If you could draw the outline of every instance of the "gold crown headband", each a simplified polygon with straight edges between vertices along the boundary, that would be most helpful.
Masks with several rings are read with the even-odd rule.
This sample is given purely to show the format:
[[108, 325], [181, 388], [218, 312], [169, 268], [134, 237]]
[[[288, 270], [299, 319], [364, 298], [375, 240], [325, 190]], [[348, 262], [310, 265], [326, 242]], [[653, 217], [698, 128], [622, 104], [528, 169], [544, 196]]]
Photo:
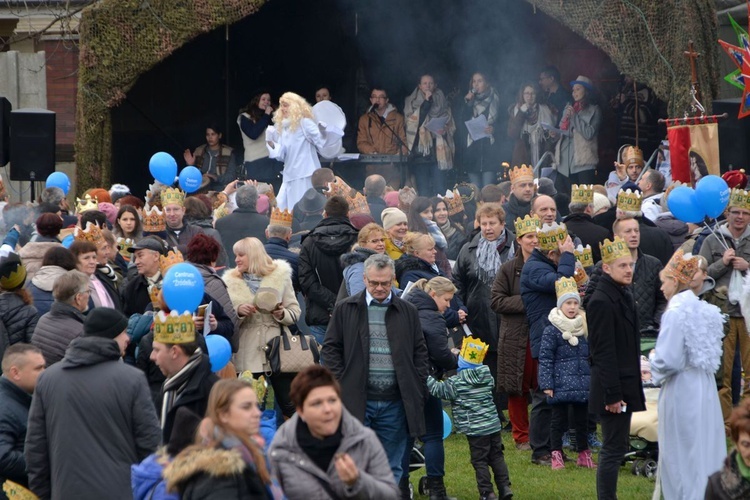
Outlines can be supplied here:
[[438, 196], [445, 204], [449, 216], [455, 215], [464, 211], [463, 201], [460, 194], [455, 188], [454, 191], [446, 190], [445, 196]]
[[730, 207], [737, 208], [750, 211], [750, 191], [742, 190], [744, 189], [735, 188], [731, 190], [730, 197], [728, 205]]
[[641, 212], [642, 198], [641, 192], [628, 190], [620, 190], [617, 196], [617, 209], [626, 212]]
[[541, 228], [538, 230], [539, 248], [544, 251], [558, 250], [558, 244], [565, 241], [568, 236], [567, 228], [564, 223], [558, 224], [554, 222], [551, 224], [542, 224]]
[[593, 253], [590, 245], [583, 246], [579, 245], [574, 251], [574, 255], [584, 268], [590, 267], [594, 265]]
[[473, 337], [465, 337], [463, 341], [462, 347], [460, 352], [460, 356], [467, 361], [474, 364], [481, 364], [483, 361], [490, 346], [481, 340]]
[[593, 204], [594, 195], [593, 184], [589, 185], [581, 184], [582, 185], [572, 184], [571, 199], [571, 203], [589, 205]]
[[691, 255], [685, 256], [683, 250], [679, 248], [673, 255], [664, 270], [665, 275], [670, 276], [681, 283], [686, 284], [692, 280], [699, 268], [699, 262], [698, 258]]
[[194, 321], [191, 313], [186, 311], [182, 315], [172, 310], [168, 316], [162, 310], [154, 316], [153, 328], [154, 334], [154, 341], [167, 344], [183, 344], [195, 342], [196, 337]]
[[555, 282], [555, 288], [556, 296], [558, 299], [565, 295], [569, 293], [573, 293], [578, 294], [578, 286], [576, 281], [574, 278], [562, 277]]
[[516, 237], [520, 238], [525, 235], [531, 233], [537, 233], [541, 226], [541, 221], [537, 215], [531, 216], [527, 215], [522, 219], [517, 217], [514, 223]]
[[184, 262], [183, 254], [178, 250], [169, 250], [166, 256], [161, 254], [159, 257], [160, 266], [160, 270], [162, 277], [166, 275], [166, 273], [173, 265]]
[[88, 221], [84, 230], [79, 227], [75, 227], [74, 238], [77, 241], [88, 241], [94, 244], [99, 249], [105, 241], [100, 227], [96, 224]]
[[163, 207], [165, 207], [171, 204], [175, 204], [180, 206], [184, 206], [185, 197], [185, 193], [181, 190], [176, 188], [165, 188], [161, 193], [161, 203]]
[[630, 250], [624, 240], [622, 240], [619, 236], [615, 236], [614, 240], [605, 239], [600, 245], [601, 254], [603, 263], [610, 264], [616, 260], [623, 257], [630, 256], [631, 254]]
[[509, 173], [511, 184], [514, 184], [521, 181], [533, 181], [534, 179], [533, 168], [529, 165], [522, 164], [520, 167], [517, 166], [510, 170]]
[[98, 201], [97, 197], [93, 197], [89, 194], [86, 194], [84, 198], [76, 198], [76, 213], [80, 214], [86, 211], [93, 210], [98, 210]]
[[166, 225], [163, 213], [160, 209], [155, 206], [151, 207], [147, 204], [143, 210], [143, 232], [154, 233], [162, 232], [166, 231]]
[[293, 215], [290, 211], [285, 208], [283, 211], [278, 209], [279, 208], [274, 207], [271, 212], [270, 221], [270, 225], [274, 225], [286, 227], [292, 228]]

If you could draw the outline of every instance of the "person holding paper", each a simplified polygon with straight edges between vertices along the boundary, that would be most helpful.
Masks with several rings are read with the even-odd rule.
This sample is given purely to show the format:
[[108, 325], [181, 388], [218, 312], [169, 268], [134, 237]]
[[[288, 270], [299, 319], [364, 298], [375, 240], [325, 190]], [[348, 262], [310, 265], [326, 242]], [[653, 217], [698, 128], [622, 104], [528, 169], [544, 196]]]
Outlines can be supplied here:
[[407, 143], [411, 150], [411, 169], [418, 193], [423, 196], [432, 196], [438, 193], [444, 193], [446, 189], [445, 178], [447, 170], [452, 169], [454, 148], [453, 135], [455, 128], [449, 107], [444, 94], [437, 86], [432, 75], [426, 74], [421, 77], [419, 84], [405, 100], [404, 113], [406, 121], [406, 129]]
[[[470, 182], [476, 185], [481, 189], [484, 185], [496, 183], [499, 164], [495, 159], [494, 136], [494, 126], [499, 114], [500, 99], [484, 73], [475, 72], [471, 80], [471, 88], [464, 98], [467, 108], [467, 116], [469, 120], [466, 124], [469, 131], [464, 158], [464, 170], [467, 174]], [[486, 120], [486, 124], [480, 134], [476, 134], [471, 125], [475, 120], [482, 121]]]
[[515, 140], [511, 166], [519, 166], [523, 164], [528, 164], [535, 166], [546, 149], [551, 135], [543, 128], [543, 124], [554, 125], [554, 114], [546, 104], [540, 104], [537, 99], [539, 92], [537, 85], [531, 82], [527, 82], [520, 87], [516, 103], [509, 108], [509, 117], [507, 133], [509, 138]]

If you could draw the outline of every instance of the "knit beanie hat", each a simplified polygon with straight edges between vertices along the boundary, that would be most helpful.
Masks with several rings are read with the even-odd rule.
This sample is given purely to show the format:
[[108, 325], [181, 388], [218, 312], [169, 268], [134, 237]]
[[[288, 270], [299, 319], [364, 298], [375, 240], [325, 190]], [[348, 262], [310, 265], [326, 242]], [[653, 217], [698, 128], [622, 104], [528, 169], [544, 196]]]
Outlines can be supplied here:
[[113, 204], [118, 200], [123, 197], [131, 194], [129, 187], [123, 184], [113, 184], [109, 191], [111, 201]]
[[19, 256], [11, 250], [9, 246], [5, 245], [0, 249], [0, 288], [6, 291], [13, 291], [20, 288], [24, 285], [27, 275], [25, 266], [23, 265]]
[[611, 208], [611, 203], [607, 197], [599, 193], [594, 193], [593, 206], [593, 211], [594, 215], [603, 209], [607, 209]]
[[572, 291], [564, 294], [557, 299], [557, 308], [559, 309], [566, 301], [570, 299], [574, 299], [578, 301], [579, 305], [581, 302], [580, 294], [577, 292], [572, 292]]
[[459, 356], [458, 359], [458, 364], [457, 371], [460, 372], [466, 369], [475, 369], [483, 365], [481, 364], [483, 363], [473, 363], [469, 361], [468, 361], [461, 356]]
[[112, 203], [104, 202], [100, 202], [98, 205], [98, 210], [104, 213], [110, 225], [114, 226], [117, 218], [118, 210]]
[[84, 322], [84, 328], [83, 337], [100, 337], [109, 339], [113, 339], [125, 331], [128, 325], [128, 318], [118, 311], [114, 309], [103, 307], [98, 307], [89, 312]]
[[559, 310], [567, 300], [574, 299], [580, 304], [581, 302], [581, 298], [577, 286], [578, 286], [574, 278], [569, 278], [563, 277], [556, 281], [555, 285], [557, 300], [556, 305]]
[[407, 222], [407, 218], [406, 214], [399, 209], [394, 207], [388, 207], [382, 211], [381, 215], [381, 219], [383, 223], [383, 227], [386, 231], [392, 227], [398, 224]]
[[384, 194], [384, 200], [387, 207], [398, 207], [399, 203], [399, 195], [398, 191], [392, 191]]

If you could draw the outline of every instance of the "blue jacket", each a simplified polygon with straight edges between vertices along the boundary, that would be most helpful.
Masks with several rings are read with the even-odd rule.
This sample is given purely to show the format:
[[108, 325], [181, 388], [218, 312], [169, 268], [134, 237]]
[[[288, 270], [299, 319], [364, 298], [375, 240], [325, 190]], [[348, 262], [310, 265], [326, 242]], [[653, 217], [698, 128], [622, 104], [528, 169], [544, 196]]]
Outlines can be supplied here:
[[440, 379], [444, 371], [452, 370], [457, 368], [458, 357], [451, 352], [448, 341], [448, 332], [444, 316], [438, 310], [437, 305], [429, 294], [419, 289], [412, 289], [405, 299], [417, 308], [422, 329], [426, 342], [433, 375]]
[[167, 456], [162, 453], [158, 452], [150, 455], [139, 464], [131, 465], [131, 483], [134, 500], [179, 500], [179, 495], [175, 493], [167, 493], [166, 488], [166, 482], [162, 476], [162, 472], [167, 463], [171, 461]]
[[279, 259], [287, 261], [290, 265], [292, 269], [292, 282], [295, 292], [300, 292], [300, 286], [298, 276], [298, 264], [299, 254], [293, 252], [288, 249], [288, 243], [283, 239], [276, 237], [270, 237], [264, 247], [268, 255], [273, 259]]
[[522, 268], [520, 287], [523, 301], [530, 328], [530, 341], [532, 358], [537, 359], [539, 355], [541, 340], [544, 329], [549, 325], [548, 316], [551, 310], [556, 307], [555, 282], [562, 277], [573, 277], [575, 269], [575, 258], [573, 254], [568, 252], [563, 253], [557, 266], [536, 248]]
[[563, 339], [561, 331], [550, 323], [544, 330], [539, 355], [538, 381], [540, 390], [552, 389], [555, 393], [552, 398], [547, 397], [547, 402], [551, 404], [566, 403], [587, 403], [590, 384], [589, 348], [587, 339], [583, 336], [578, 337], [579, 342], [577, 346], [572, 346], [567, 340]]

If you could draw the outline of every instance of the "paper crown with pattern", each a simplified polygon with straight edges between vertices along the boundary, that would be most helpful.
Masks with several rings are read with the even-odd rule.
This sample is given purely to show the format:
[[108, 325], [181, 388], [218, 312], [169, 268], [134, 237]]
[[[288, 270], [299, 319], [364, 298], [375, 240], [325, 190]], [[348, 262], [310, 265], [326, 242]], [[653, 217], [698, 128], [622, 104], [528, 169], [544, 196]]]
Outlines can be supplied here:
[[159, 255], [160, 271], [163, 278], [166, 273], [173, 265], [184, 262], [184, 258], [182, 254], [179, 250], [169, 250], [166, 256], [164, 255]]
[[226, 216], [230, 213], [225, 203], [223, 203], [214, 209], [213, 214], [214, 220], [218, 220]]
[[163, 213], [157, 206], [150, 207], [147, 203], [143, 210], [143, 233], [157, 233], [166, 231], [166, 225]]
[[642, 150], [636, 146], [628, 146], [622, 153], [622, 163], [627, 166], [634, 164], [639, 164], [642, 168], [644, 165], [644, 158]]
[[585, 284], [590, 280], [583, 266], [580, 261], [576, 261], [575, 271], [573, 277], [579, 287]]
[[270, 225], [282, 226], [291, 228], [293, 220], [293, 214], [286, 208], [282, 211], [275, 207], [271, 211], [270, 221]]
[[161, 282], [150, 284], [148, 288], [149, 295], [154, 311], [159, 311], [161, 308], [161, 299], [162, 293]]
[[171, 204], [175, 204], [180, 206], [184, 206], [185, 196], [185, 192], [177, 188], [165, 188], [161, 193], [161, 203], [163, 207], [165, 207]]
[[687, 284], [692, 280], [699, 268], [699, 259], [689, 254], [684, 254], [683, 250], [679, 248], [673, 255], [667, 264], [664, 268], [664, 274], [675, 279], [682, 284]]
[[9, 500], [38, 500], [38, 497], [28, 489], [24, 487], [19, 484], [9, 480], [7, 480], [2, 484], [2, 488], [6, 495]]
[[750, 211], [750, 192], [743, 189], [735, 188], [731, 190], [729, 202], [727, 207], [737, 208]]
[[641, 212], [642, 197], [641, 192], [628, 190], [620, 190], [617, 196], [617, 209], [626, 212]]
[[447, 189], [444, 196], [438, 195], [445, 204], [449, 216], [455, 215], [464, 211], [463, 201], [459, 192], [459, 191], [454, 189], [453, 191]]
[[557, 224], [555, 221], [551, 225], [546, 223], [542, 224], [540, 228], [537, 231], [539, 242], [539, 248], [544, 251], [557, 250], [559, 243], [562, 243], [568, 236], [567, 228], [564, 223]]
[[489, 345], [478, 339], [471, 336], [463, 339], [462, 346], [460, 352], [460, 356], [469, 363], [478, 364], [482, 363], [489, 349]]
[[579, 244], [574, 251], [575, 256], [577, 261], [581, 263], [584, 268], [593, 266], [594, 264], [593, 253], [590, 245], [587, 244], [585, 247]]
[[351, 196], [352, 188], [342, 179], [338, 176], [335, 176], [334, 181], [327, 184], [327, 190], [323, 192], [328, 198], [338, 195], [348, 198]]
[[520, 167], [518, 166], [513, 167], [509, 172], [511, 184], [514, 184], [521, 181], [528, 181], [530, 182], [534, 180], [533, 168], [529, 165], [522, 164]]
[[573, 184], [571, 194], [571, 203], [588, 205], [593, 204], [594, 195], [593, 184], [588, 185], [584, 184], [576, 185], [578, 184]]
[[365, 196], [358, 192], [357, 191], [354, 197], [345, 197], [349, 205], [349, 216], [360, 214], [370, 215], [371, 213], [370, 208]]
[[118, 247], [118, 251], [126, 260], [130, 262], [131, 254], [128, 249], [135, 244], [135, 240], [131, 238], [117, 237], [116, 243]]
[[76, 198], [76, 213], [80, 214], [86, 211], [93, 210], [98, 210], [98, 200], [96, 197], [92, 197], [90, 194], [86, 194], [83, 199], [80, 198]]
[[192, 313], [187, 311], [182, 314], [172, 311], [167, 315], [163, 310], [154, 315], [153, 329], [154, 333], [154, 341], [167, 344], [182, 344], [195, 342], [196, 336], [195, 328]]
[[574, 278], [562, 277], [555, 282], [555, 288], [556, 296], [558, 299], [562, 297], [567, 294], [572, 293], [578, 294], [578, 284]]
[[516, 238], [517, 236], [519, 238], [525, 235], [531, 233], [537, 233], [541, 226], [541, 221], [537, 215], [531, 216], [527, 214], [523, 219], [519, 217], [514, 222]]
[[623, 257], [629, 256], [631, 255], [630, 250], [624, 240], [622, 240], [618, 235], [613, 240], [605, 239], [600, 245], [601, 254], [603, 263], [610, 264], [616, 260]]
[[96, 223], [88, 222], [87, 221], [85, 230], [77, 226], [74, 231], [74, 239], [77, 241], [87, 241], [93, 243], [99, 249], [105, 242], [101, 229]]

